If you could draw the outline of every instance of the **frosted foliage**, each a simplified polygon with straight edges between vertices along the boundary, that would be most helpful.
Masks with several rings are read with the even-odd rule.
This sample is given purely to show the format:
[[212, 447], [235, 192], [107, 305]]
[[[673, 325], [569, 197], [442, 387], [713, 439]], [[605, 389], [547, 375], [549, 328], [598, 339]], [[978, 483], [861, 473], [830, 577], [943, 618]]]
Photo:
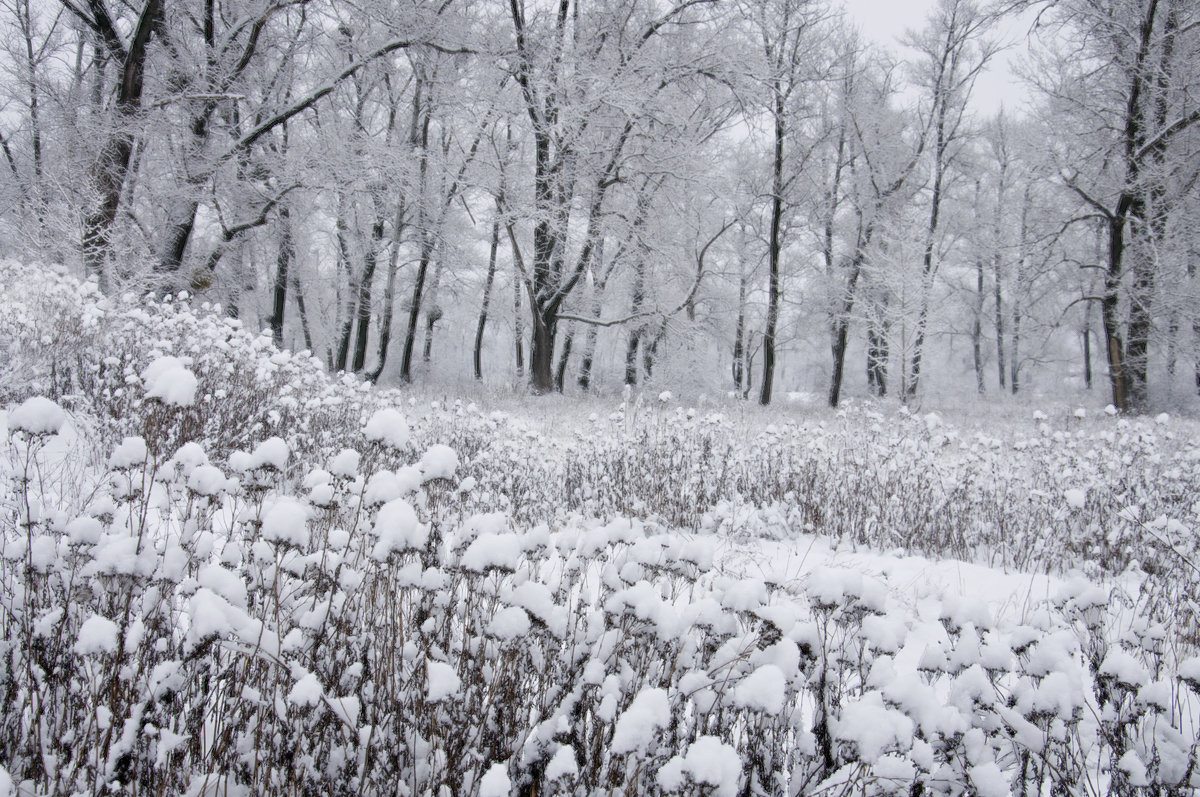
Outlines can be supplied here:
[[428, 529], [419, 522], [414, 508], [403, 499], [394, 499], [383, 505], [380, 509], [373, 527], [373, 531], [378, 540], [372, 551], [372, 558], [378, 561], [385, 561], [391, 553], [423, 548], [426, 544]]
[[188, 407], [194, 404], [198, 385], [198, 379], [182, 359], [170, 356], [163, 356], [154, 360], [143, 372], [141, 376], [146, 389], [146, 398], [155, 398], [168, 405], [179, 407]]
[[80, 628], [77, 640], [74, 647], [75, 652], [81, 655], [100, 654], [112, 653], [116, 651], [118, 642], [118, 626], [112, 621], [102, 616], [94, 615], [85, 620]]
[[289, 544], [302, 548], [308, 544], [309, 536], [307, 525], [308, 521], [308, 512], [304, 505], [292, 497], [283, 497], [274, 501], [265, 512], [262, 522], [262, 533], [265, 540]]
[[31, 435], [56, 434], [66, 421], [66, 414], [58, 404], [46, 397], [37, 396], [27, 399], [15, 409], [9, 413], [7, 421], [10, 430], [24, 432]]
[[658, 732], [670, 722], [670, 711], [667, 693], [661, 689], [653, 688], [643, 690], [636, 695], [629, 707], [618, 719], [614, 728], [611, 747], [614, 753], [629, 753], [644, 750]]
[[302, 707], [313, 706], [321, 701], [323, 691], [316, 675], [312, 673], [307, 673], [297, 680], [287, 695], [288, 702], [294, 705]]
[[435, 479], [452, 479], [459, 465], [457, 454], [448, 446], [439, 444], [431, 447], [423, 455], [418, 466], [423, 476], [423, 482]]
[[141, 437], [127, 437], [122, 442], [113, 452], [109, 460], [109, 467], [115, 469], [123, 469], [133, 467], [141, 464], [148, 458], [148, 450], [145, 440]]
[[[24, 794], [137, 792], [231, 797], [280, 794], [629, 794], [1073, 794], [1089, 777], [1095, 794], [1137, 791], [1190, 794], [1200, 787], [1196, 761], [1200, 659], [1189, 659], [1198, 541], [1196, 424], [1184, 411], [1167, 423], [1063, 407], [976, 427], [883, 403], [768, 415], [653, 400], [669, 383], [644, 385], [585, 417], [569, 404], [535, 403], [501, 414], [452, 399], [431, 402], [326, 371], [312, 356], [279, 351], [266, 336], [177, 300], [106, 297], [64, 280], [59, 287], [78, 335], [69, 376], [47, 367], [44, 387], [18, 382], [0, 356], [6, 396], [65, 395], [63, 425], [0, 413], [0, 761]], [[145, 369], [168, 351], [210, 391], [184, 412], [146, 398]], [[0, 335], [17, 355], [41, 344], [4, 326], [25, 289], [1, 284]], [[385, 414], [366, 440], [363, 420]], [[397, 417], [408, 436], [397, 451]]]
[[453, 667], [446, 663], [429, 660], [427, 662], [426, 699], [432, 703], [440, 702], [458, 695], [462, 682]]
[[504, 764], [497, 763], [490, 767], [480, 780], [478, 797], [510, 797], [511, 791], [511, 782]]
[[735, 797], [738, 793], [739, 782], [742, 770], [742, 762], [736, 750], [715, 736], [701, 736], [689, 746], [682, 764], [682, 771], [687, 774], [694, 783], [713, 787], [718, 797]]
[[407, 447], [410, 437], [410, 428], [404, 416], [397, 410], [393, 408], [385, 408], [377, 411], [371, 416], [364, 430], [365, 436], [368, 441], [381, 443], [397, 450], [402, 450]]
[[859, 699], [845, 705], [835, 723], [835, 731], [837, 738], [853, 743], [860, 758], [865, 762], [872, 763], [885, 753], [894, 750], [905, 751], [911, 746], [914, 728], [913, 721], [900, 712], [885, 706], [879, 692], [869, 692]]
[[734, 692], [734, 703], [741, 707], [776, 715], [783, 709], [785, 698], [785, 680], [782, 670], [777, 666], [768, 664], [756, 669], [739, 683]]
[[574, 750], [571, 746], [564, 745], [558, 749], [546, 767], [545, 776], [547, 780], [552, 782], [563, 778], [572, 779], [579, 773]]

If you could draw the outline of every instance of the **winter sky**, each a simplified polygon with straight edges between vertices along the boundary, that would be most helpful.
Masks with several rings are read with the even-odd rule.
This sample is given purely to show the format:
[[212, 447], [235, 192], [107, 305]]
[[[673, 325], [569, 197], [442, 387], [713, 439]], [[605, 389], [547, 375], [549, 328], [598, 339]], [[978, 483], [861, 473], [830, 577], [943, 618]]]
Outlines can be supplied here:
[[[999, 53], [990, 68], [979, 78], [971, 103], [978, 113], [992, 115], [1002, 107], [1011, 113], [1020, 113], [1030, 92], [1013, 72], [1015, 64], [1021, 60], [1026, 50], [1026, 37], [1031, 19], [1024, 16], [1006, 22], [998, 32], [1004, 43], [1014, 45]], [[843, 0], [851, 18], [857, 24], [866, 38], [880, 45], [889, 47], [899, 56], [907, 55], [899, 41], [906, 30], [921, 28], [937, 0]]]

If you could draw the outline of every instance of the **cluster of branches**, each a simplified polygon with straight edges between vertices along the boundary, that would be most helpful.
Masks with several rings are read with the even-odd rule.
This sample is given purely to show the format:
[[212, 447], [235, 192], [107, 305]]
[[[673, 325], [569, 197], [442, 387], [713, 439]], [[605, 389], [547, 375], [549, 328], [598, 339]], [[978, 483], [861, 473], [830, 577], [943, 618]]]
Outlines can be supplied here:
[[973, 371], [975, 388], [1010, 390], [1070, 368], [1091, 388], [1098, 344], [1118, 409], [1147, 408], [1153, 373], [1169, 391], [1188, 361], [1200, 390], [1195, 237], [1185, 224], [1195, 202], [1199, 14], [1181, 0], [1077, 0], [1037, 9], [1030, 68], [1037, 91], [1025, 114], [981, 119], [972, 100], [977, 79], [1002, 50], [1000, 32], [1018, 8], [938, 0], [924, 26], [907, 34], [903, 61], [861, 40], [837, 7], [820, 0], [772, 0], [727, 4], [706, 0], [527, 3], [520, 0], [189, 0], [184, 3], [4, 0], [4, 113], [0, 136], [7, 171], [0, 185], [0, 213], [10, 254], [75, 265], [108, 292], [153, 289], [199, 293], [252, 326], [269, 326], [278, 344], [313, 351], [332, 368], [403, 382], [469, 365], [474, 378], [526, 380], [536, 392], [644, 382], [772, 400], [777, 383], [792, 391], [824, 383], [833, 406], [851, 389], [910, 400]]

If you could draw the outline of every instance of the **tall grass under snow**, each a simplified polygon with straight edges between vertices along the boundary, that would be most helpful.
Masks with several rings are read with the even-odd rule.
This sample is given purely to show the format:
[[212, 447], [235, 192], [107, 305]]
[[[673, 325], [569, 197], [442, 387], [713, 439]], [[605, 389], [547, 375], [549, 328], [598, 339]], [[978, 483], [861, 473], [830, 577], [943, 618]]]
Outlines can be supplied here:
[[[1186, 425], [1127, 419], [1040, 421], [993, 436], [965, 433], [931, 419], [866, 410], [763, 427], [678, 408], [624, 403], [607, 416], [580, 421], [577, 435], [546, 437], [520, 419], [449, 401], [432, 404], [327, 375], [312, 357], [277, 352], [266, 339], [178, 298], [103, 300], [88, 286], [11, 263], [0, 266], [7, 303], [0, 311], [0, 397], [8, 406], [0, 469], [0, 794], [610, 794], [1190, 794], [1200, 783], [1197, 767], [1200, 679], [1195, 622], [1199, 453]], [[992, 564], [1078, 572], [1019, 622], [1000, 622], [990, 607], [964, 598], [920, 618], [886, 580], [829, 567], [797, 579], [731, 577], [714, 560], [719, 540], [821, 534], [847, 545], [951, 555]]]

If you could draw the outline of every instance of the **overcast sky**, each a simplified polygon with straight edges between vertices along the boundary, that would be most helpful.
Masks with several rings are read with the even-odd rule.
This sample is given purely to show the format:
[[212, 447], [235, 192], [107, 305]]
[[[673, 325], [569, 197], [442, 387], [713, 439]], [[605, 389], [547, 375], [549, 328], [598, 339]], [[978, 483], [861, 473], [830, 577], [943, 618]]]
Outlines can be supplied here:
[[[1025, 40], [1029, 19], [1022, 18], [1010, 21], [999, 33], [1008, 42], [1016, 45], [999, 54], [987, 72], [980, 77], [972, 97], [972, 104], [979, 113], [992, 115], [1002, 106], [1011, 113], [1020, 113], [1029, 91], [1014, 75], [1012, 69], [1014, 61], [1022, 58], [1026, 49]], [[843, 0], [850, 15], [868, 40], [890, 48], [900, 57], [906, 57], [912, 53], [897, 42], [906, 29], [922, 27], [935, 0]]]

